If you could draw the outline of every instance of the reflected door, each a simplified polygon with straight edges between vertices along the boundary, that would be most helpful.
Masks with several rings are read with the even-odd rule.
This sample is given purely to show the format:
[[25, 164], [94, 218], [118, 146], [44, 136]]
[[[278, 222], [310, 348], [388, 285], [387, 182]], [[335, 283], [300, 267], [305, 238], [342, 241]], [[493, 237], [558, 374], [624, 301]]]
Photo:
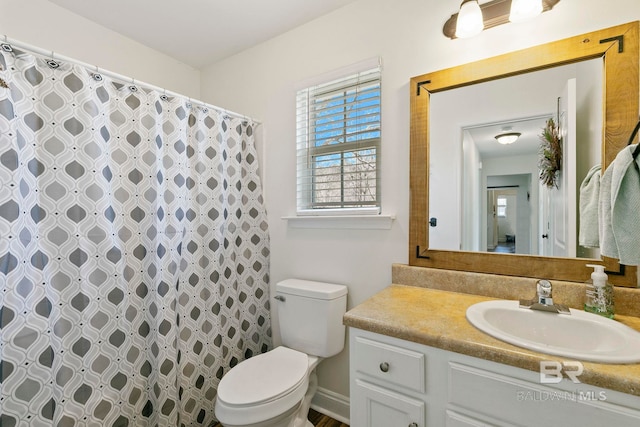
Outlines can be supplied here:
[[562, 169], [560, 173], [556, 188], [549, 188], [541, 185], [540, 193], [542, 198], [541, 203], [541, 219], [543, 234], [541, 235], [540, 246], [542, 250], [542, 255], [547, 256], [576, 257], [577, 240], [576, 207], [575, 201], [577, 192], [576, 179], [576, 79], [569, 79], [558, 101], [558, 124], [563, 143]]

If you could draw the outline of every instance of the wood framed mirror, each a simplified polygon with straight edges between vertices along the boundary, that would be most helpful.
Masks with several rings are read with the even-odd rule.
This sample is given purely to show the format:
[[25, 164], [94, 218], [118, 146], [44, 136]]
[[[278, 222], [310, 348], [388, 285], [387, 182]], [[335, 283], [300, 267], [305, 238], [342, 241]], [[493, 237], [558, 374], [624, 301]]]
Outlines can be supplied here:
[[602, 126], [602, 170], [611, 163], [619, 151], [627, 145], [630, 134], [638, 120], [640, 91], [639, 58], [639, 21], [625, 24], [446, 69], [417, 76], [410, 80], [410, 198], [409, 265], [505, 275], [583, 282], [588, 279], [591, 271], [586, 265], [593, 262], [606, 264], [611, 283], [621, 286], [637, 287], [637, 268], [619, 265], [615, 259], [597, 259], [508, 254], [432, 249], [429, 245], [429, 169], [430, 99], [432, 94], [448, 90], [573, 63], [599, 58], [603, 63]]

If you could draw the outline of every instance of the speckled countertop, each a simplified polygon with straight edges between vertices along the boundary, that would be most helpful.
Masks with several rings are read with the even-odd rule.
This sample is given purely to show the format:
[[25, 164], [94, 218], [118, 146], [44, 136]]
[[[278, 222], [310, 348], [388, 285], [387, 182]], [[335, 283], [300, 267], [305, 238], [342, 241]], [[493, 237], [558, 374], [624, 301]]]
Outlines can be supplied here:
[[[343, 316], [345, 325], [471, 356], [538, 372], [541, 360], [555, 360], [560, 361], [564, 359], [517, 347], [494, 338], [478, 330], [465, 319], [466, 308], [475, 303], [492, 299], [484, 296], [433, 289], [425, 287], [393, 284], [349, 311]], [[583, 362], [584, 370], [580, 377], [581, 382], [634, 395], [640, 396], [640, 364], [617, 365]], [[614, 319], [640, 331], [640, 318], [630, 316], [616, 315]]]

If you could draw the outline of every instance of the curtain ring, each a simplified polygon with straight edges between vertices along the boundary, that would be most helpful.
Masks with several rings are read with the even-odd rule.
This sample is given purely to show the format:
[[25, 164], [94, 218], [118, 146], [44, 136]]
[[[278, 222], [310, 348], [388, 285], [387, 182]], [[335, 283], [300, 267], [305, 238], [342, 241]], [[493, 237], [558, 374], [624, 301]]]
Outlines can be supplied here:
[[59, 62], [55, 60], [55, 55], [54, 51], [51, 51], [50, 59], [48, 59], [45, 61], [48, 66], [52, 69], [56, 69], [59, 68], [60, 64]]
[[92, 78], [97, 81], [102, 81], [103, 79], [103, 78], [99, 71], [101, 70], [99, 68], [96, 64], [95, 68], [95, 72], [92, 74]]
[[4, 50], [6, 52], [13, 52], [13, 49], [10, 44], [6, 43], [2, 43], [1, 46], [2, 50]]
[[3, 51], [8, 52], [13, 52], [13, 49], [11, 45], [9, 44], [7, 35], [5, 33], [4, 38], [4, 43], [1, 43], [0, 46]]

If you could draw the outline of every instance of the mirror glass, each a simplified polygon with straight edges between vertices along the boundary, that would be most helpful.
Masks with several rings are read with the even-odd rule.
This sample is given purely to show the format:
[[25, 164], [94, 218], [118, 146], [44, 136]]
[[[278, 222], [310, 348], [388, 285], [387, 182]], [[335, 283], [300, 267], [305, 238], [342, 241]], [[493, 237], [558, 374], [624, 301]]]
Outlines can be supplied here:
[[[601, 163], [603, 67], [602, 57], [576, 63], [438, 92], [431, 95], [431, 109], [429, 178], [429, 219], [436, 218], [436, 225], [429, 228], [431, 249], [474, 251], [550, 256], [599, 258], [598, 250], [579, 245], [579, 219], [577, 206], [580, 185], [592, 167]], [[539, 180], [538, 158], [542, 132], [550, 118], [559, 124], [563, 142], [563, 164], [556, 186], [549, 188]], [[505, 133], [520, 134], [512, 144], [500, 144], [495, 137]]]

